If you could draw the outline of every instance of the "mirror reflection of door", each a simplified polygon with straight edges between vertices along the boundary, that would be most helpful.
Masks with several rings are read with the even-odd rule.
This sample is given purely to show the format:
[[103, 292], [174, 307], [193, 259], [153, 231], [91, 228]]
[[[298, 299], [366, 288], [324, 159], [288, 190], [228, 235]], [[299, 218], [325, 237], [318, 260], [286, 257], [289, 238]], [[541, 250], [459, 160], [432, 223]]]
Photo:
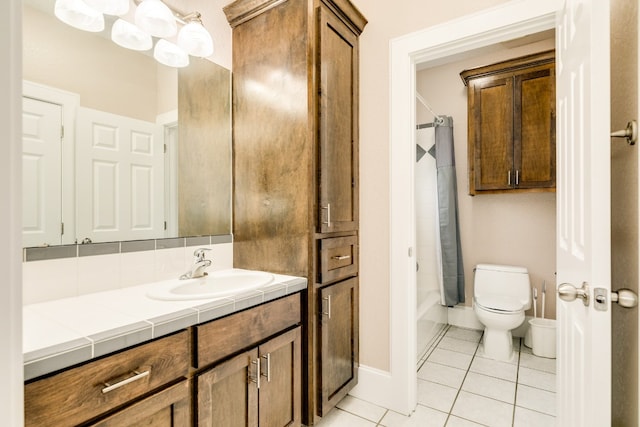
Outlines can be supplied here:
[[[22, 143], [23, 147], [22, 174], [22, 184], [23, 206], [22, 212], [23, 236], [23, 247], [61, 244], [63, 228], [62, 223], [62, 185], [61, 181], [62, 167], [62, 109], [60, 105], [25, 97], [23, 97], [23, 124]], [[49, 177], [60, 177], [53, 180]]]

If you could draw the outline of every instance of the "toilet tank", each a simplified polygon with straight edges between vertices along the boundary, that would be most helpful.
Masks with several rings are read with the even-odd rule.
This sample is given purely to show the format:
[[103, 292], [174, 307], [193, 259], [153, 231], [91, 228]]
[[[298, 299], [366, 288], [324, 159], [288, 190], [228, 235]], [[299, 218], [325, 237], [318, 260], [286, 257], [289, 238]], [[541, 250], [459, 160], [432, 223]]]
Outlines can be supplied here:
[[531, 290], [529, 277], [527, 268], [516, 266], [485, 264], [480, 264], [475, 267], [474, 286], [474, 296], [489, 294], [497, 295], [510, 296], [516, 299], [522, 303], [525, 309], [529, 309], [531, 305]]

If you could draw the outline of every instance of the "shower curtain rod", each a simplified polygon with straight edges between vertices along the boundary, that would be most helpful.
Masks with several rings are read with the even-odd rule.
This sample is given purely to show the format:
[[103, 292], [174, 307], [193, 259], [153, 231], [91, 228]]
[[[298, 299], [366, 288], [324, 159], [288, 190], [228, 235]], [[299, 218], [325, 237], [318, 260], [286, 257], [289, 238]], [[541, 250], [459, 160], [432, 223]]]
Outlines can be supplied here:
[[441, 116], [436, 113], [435, 112], [421, 95], [416, 91], [415, 95], [419, 102], [430, 112], [435, 116], [434, 122], [430, 123], [423, 124], [417, 125], [417, 129], [420, 129], [432, 127], [436, 125], [440, 125], [444, 123], [444, 121]]

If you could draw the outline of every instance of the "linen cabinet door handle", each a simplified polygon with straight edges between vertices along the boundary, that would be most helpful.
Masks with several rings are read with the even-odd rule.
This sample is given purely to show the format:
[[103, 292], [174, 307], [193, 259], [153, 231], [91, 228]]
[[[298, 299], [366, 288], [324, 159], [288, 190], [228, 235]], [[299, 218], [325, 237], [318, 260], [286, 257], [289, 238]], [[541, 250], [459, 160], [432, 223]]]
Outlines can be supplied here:
[[322, 312], [322, 315], [325, 315], [329, 318], [327, 319], [331, 319], [331, 295], [327, 295], [329, 296], [323, 298], [324, 301], [327, 301], [327, 310], [326, 312]]
[[327, 211], [327, 221], [325, 222], [322, 223], [325, 224], [329, 227], [327, 228], [331, 228], [331, 205], [329, 202], [325, 208], [323, 205], [322, 209]]
[[518, 186], [519, 184], [519, 170], [516, 170], [515, 185]]
[[511, 186], [511, 170], [509, 170], [508, 173], [508, 186]]
[[252, 364], [256, 365], [256, 373], [254, 378], [249, 378], [250, 382], [252, 382], [256, 384], [257, 389], [260, 389], [261, 373], [261, 361], [259, 356], [257, 359], [251, 361]]
[[267, 381], [267, 382], [271, 382], [271, 370], [270, 357], [270, 353], [266, 353], [268, 354], [262, 356], [263, 360], [264, 358], [266, 362], [266, 373], [262, 373], [262, 375], [266, 377]]
[[113, 384], [106, 382], [104, 383], [105, 387], [102, 389], [102, 393], [105, 394], [109, 392], [119, 388], [125, 385], [141, 379], [145, 377], [149, 376], [150, 372], [149, 370], [141, 372], [135, 370], [131, 372], [134, 375], [123, 380]]

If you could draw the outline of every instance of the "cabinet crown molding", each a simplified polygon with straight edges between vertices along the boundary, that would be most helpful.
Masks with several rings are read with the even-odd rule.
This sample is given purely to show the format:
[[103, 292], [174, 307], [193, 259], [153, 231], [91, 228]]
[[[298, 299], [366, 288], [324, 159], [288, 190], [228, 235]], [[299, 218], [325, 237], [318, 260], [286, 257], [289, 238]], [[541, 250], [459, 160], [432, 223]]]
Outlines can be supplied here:
[[469, 80], [481, 78], [497, 74], [507, 73], [550, 63], [555, 62], [555, 50], [554, 49], [510, 59], [489, 65], [476, 67], [462, 71], [460, 75], [465, 86], [468, 86]]

